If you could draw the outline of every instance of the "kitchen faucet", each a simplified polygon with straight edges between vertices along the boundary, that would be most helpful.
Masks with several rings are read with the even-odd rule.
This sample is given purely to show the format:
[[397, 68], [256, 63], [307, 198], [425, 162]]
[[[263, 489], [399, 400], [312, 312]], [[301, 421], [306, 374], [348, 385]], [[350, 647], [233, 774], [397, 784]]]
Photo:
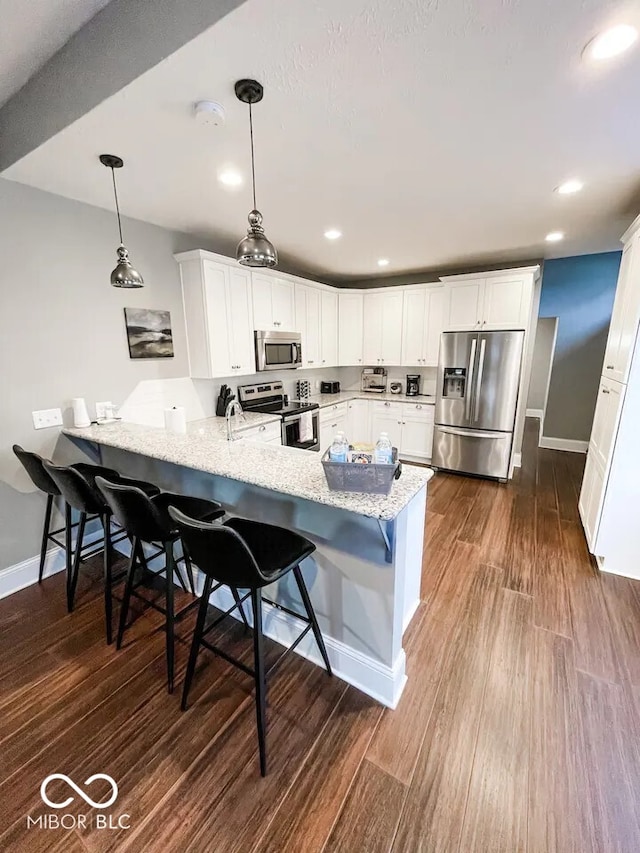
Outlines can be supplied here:
[[247, 421], [241, 406], [238, 400], [232, 399], [227, 405], [225, 413], [227, 432], [227, 441], [233, 441], [234, 439], [232, 420], [233, 415], [241, 415], [243, 421]]

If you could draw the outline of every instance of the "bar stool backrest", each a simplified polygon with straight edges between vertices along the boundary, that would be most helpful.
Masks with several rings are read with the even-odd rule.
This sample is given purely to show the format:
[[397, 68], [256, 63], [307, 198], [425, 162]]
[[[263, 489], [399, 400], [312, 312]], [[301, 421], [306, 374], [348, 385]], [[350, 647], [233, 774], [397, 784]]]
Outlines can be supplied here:
[[145, 542], [161, 542], [167, 539], [169, 532], [163, 522], [162, 515], [147, 494], [138, 487], [116, 482], [111, 482], [102, 477], [96, 477], [96, 484], [111, 510], [116, 520], [123, 528], [130, 537], [138, 538]]
[[232, 528], [213, 522], [203, 522], [189, 517], [174, 507], [169, 507], [169, 513], [175, 522], [192, 561], [205, 574], [218, 582], [237, 588], [253, 588], [264, 585], [266, 579], [244, 539]]
[[93, 514], [100, 513], [104, 510], [104, 504], [101, 497], [86, 478], [72, 466], [58, 466], [44, 459], [43, 463], [47, 472], [56, 484], [66, 503], [81, 512]]
[[13, 451], [25, 469], [35, 486], [44, 493], [56, 496], [60, 494], [60, 490], [44, 466], [44, 460], [36, 453], [24, 450], [21, 446], [14, 444]]

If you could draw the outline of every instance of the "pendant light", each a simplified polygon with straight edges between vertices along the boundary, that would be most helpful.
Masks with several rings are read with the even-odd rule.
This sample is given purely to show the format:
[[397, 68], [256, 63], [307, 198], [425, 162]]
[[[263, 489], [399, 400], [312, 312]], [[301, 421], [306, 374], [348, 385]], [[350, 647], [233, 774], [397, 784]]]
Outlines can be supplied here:
[[118, 264], [111, 273], [110, 282], [112, 286], [123, 288], [140, 288], [144, 286], [143, 277], [133, 267], [129, 259], [128, 251], [123, 242], [122, 230], [115, 175], [115, 170], [123, 167], [123, 160], [116, 155], [102, 154], [99, 158], [103, 165], [111, 169], [120, 240], [120, 244], [117, 250]]
[[255, 267], [275, 267], [277, 263], [277, 251], [271, 242], [267, 239], [262, 226], [262, 215], [256, 208], [255, 171], [252, 113], [252, 105], [261, 101], [263, 97], [263, 87], [259, 82], [249, 79], [243, 79], [236, 82], [235, 87], [236, 96], [240, 101], [249, 105], [249, 116], [251, 151], [252, 180], [253, 194], [253, 209], [248, 216], [249, 226], [246, 237], [242, 239], [238, 245], [236, 256], [240, 264]]

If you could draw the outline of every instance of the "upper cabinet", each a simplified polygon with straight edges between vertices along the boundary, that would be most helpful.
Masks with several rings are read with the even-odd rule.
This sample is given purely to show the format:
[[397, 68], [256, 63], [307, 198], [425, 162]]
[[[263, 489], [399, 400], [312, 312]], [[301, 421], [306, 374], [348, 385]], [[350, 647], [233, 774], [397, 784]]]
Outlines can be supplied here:
[[338, 365], [343, 366], [363, 366], [364, 295], [362, 292], [340, 292], [338, 296]]
[[293, 282], [279, 277], [252, 272], [253, 292], [253, 310], [255, 329], [262, 331], [272, 330], [287, 331], [296, 330], [295, 311], [295, 286]]
[[252, 374], [256, 371], [254, 345], [253, 316], [251, 296], [251, 272], [233, 263], [222, 263], [216, 255], [198, 250], [175, 256], [180, 266], [190, 367], [190, 375], [195, 378], [213, 378]]
[[640, 318], [640, 232], [625, 246], [622, 257], [605, 355], [603, 370], [603, 376], [624, 383], [628, 381], [629, 371]]
[[403, 312], [403, 291], [396, 288], [389, 288], [387, 292], [365, 293], [363, 314], [364, 320], [363, 349], [364, 364], [373, 366], [380, 365], [397, 365], [401, 364]]
[[444, 331], [481, 331], [512, 329], [524, 329], [528, 327], [533, 293], [533, 275], [527, 270], [522, 270], [484, 276], [451, 276], [442, 278], [445, 288]]
[[299, 284], [295, 286], [295, 329], [301, 332], [302, 340], [302, 367], [315, 368], [321, 366], [321, 294], [319, 289]]
[[444, 327], [445, 287], [407, 289], [404, 294], [402, 338], [402, 366], [437, 366], [438, 360], [440, 337]]
[[320, 290], [321, 310], [320, 309], [321, 322], [321, 363], [323, 367], [334, 367], [339, 365], [338, 354], [338, 294], [332, 290]]

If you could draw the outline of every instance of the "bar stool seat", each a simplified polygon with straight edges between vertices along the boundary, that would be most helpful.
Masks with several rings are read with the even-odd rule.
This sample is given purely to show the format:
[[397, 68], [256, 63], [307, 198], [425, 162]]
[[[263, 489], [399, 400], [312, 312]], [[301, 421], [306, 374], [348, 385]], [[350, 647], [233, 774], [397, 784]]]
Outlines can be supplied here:
[[[241, 518], [232, 518], [222, 523], [207, 523], [188, 517], [175, 506], [169, 512], [177, 524], [192, 560], [206, 576], [191, 647], [182, 696], [182, 711], [186, 709], [200, 645], [209, 649], [254, 678], [256, 711], [261, 776], [265, 776], [267, 771], [266, 750], [266, 678], [311, 630], [315, 639], [329, 675], [332, 671], [323, 639], [299, 564], [315, 551], [315, 544], [294, 532], [281, 527]], [[241, 605], [247, 598], [251, 599], [253, 619], [254, 668], [250, 668], [204, 638], [234, 607], [205, 627], [209, 599], [214, 582], [250, 591], [236, 604], [244, 617]], [[265, 673], [261, 606], [264, 600], [308, 624], [293, 643]], [[306, 617], [262, 596], [262, 589], [290, 572], [294, 573]]]

